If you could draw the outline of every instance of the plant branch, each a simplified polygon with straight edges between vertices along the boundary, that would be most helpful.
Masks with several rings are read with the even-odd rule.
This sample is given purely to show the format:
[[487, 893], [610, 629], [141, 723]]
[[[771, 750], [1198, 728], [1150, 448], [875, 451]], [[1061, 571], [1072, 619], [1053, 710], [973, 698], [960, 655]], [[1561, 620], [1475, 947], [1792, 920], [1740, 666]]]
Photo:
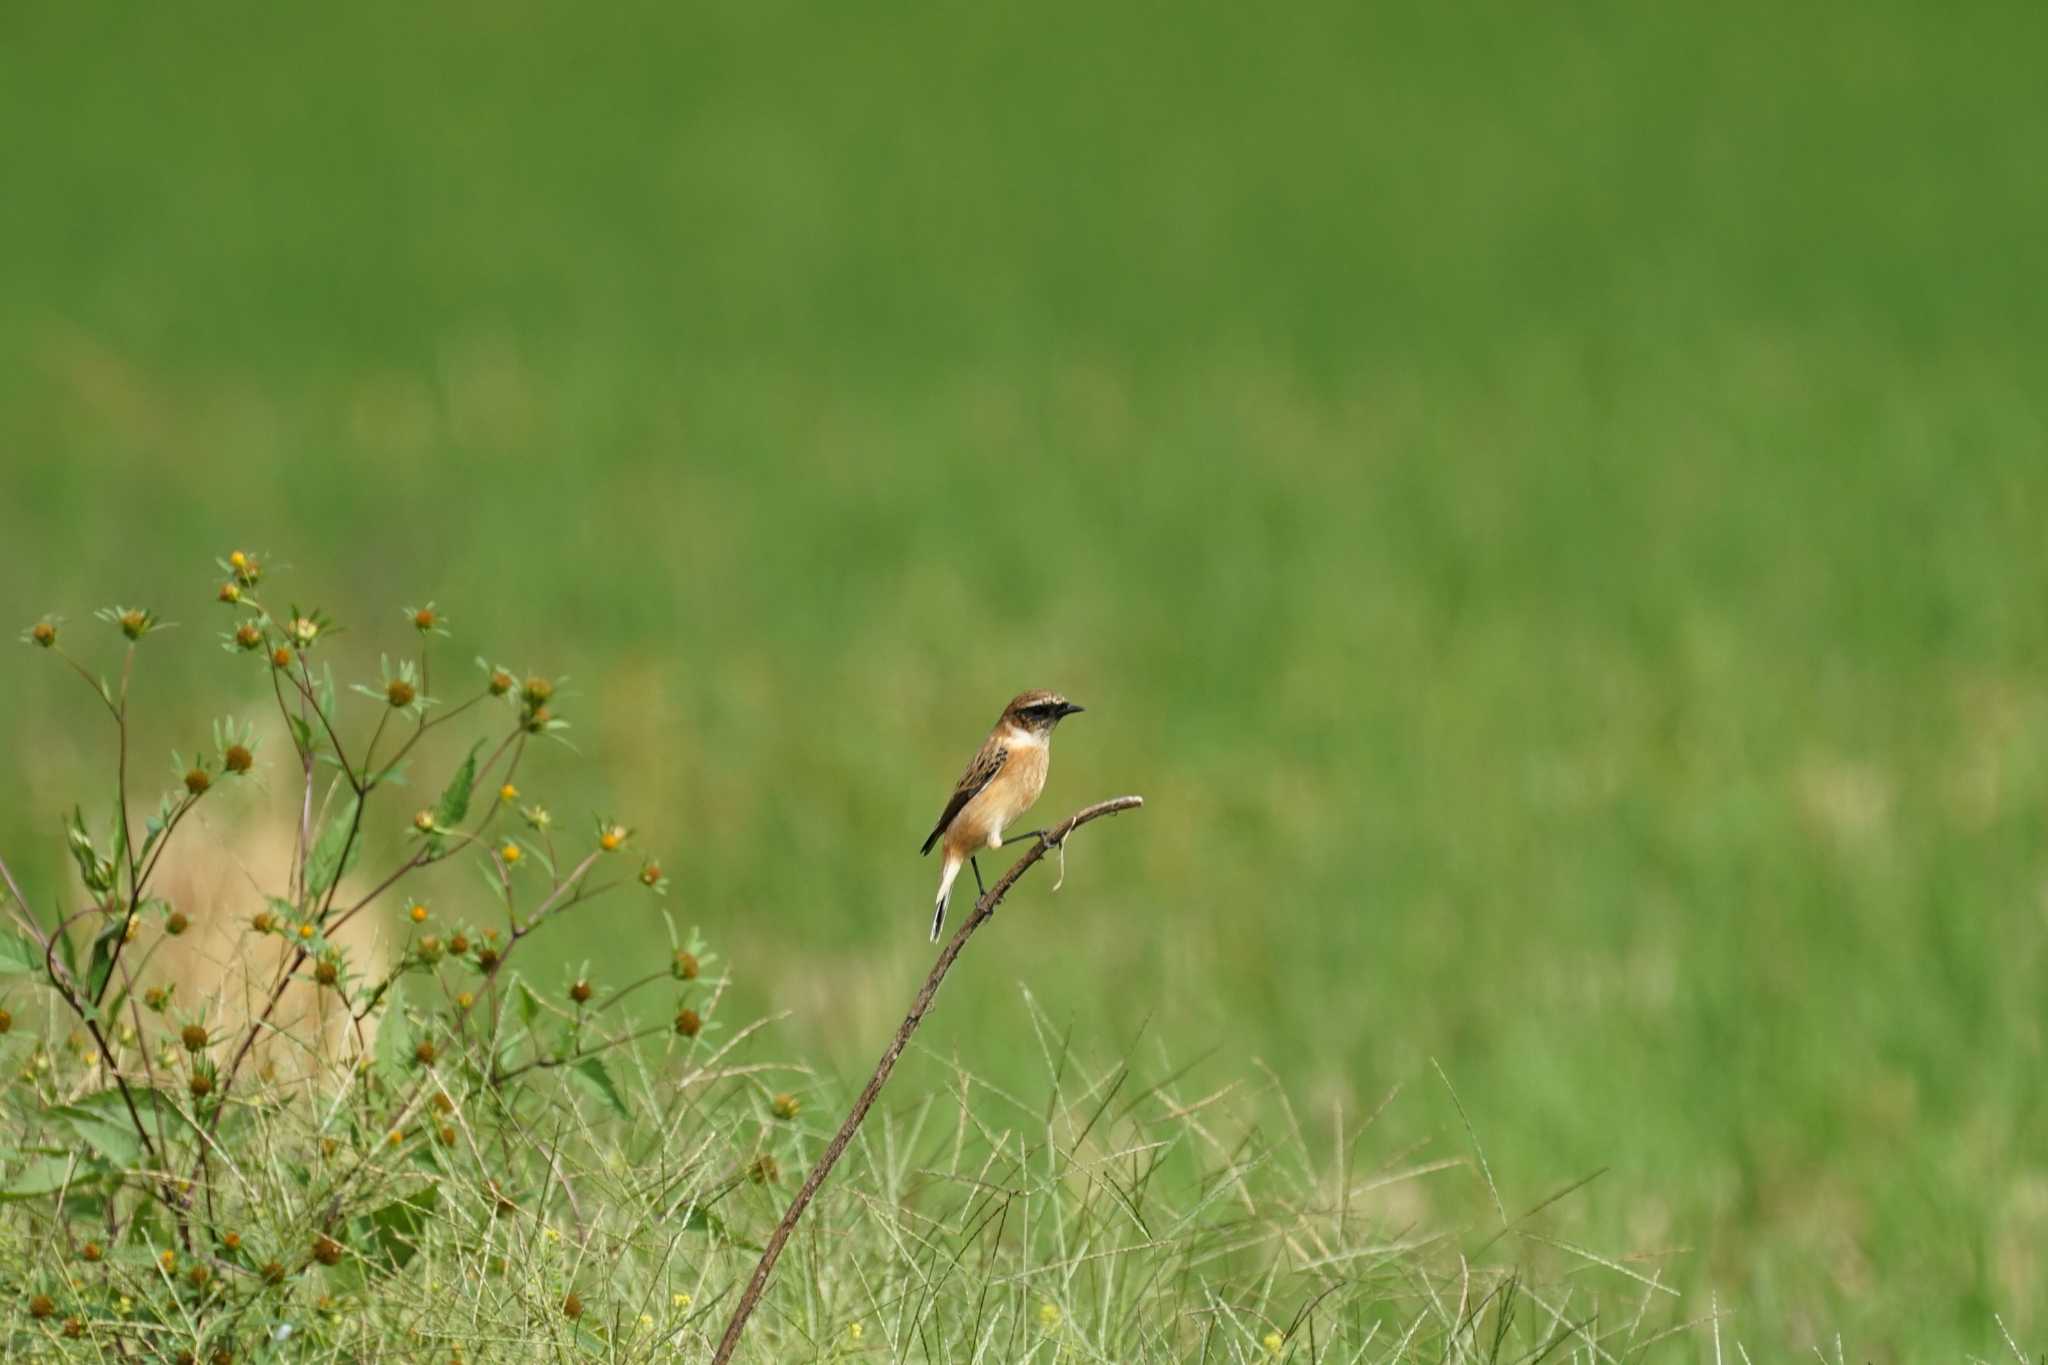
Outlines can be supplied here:
[[746, 1324], [764, 1292], [775, 1265], [798, 1220], [845, 1151], [934, 1000], [939, 987], [973, 933], [989, 919], [1018, 880], [1052, 848], [1060, 846], [1077, 828], [1098, 818], [1143, 806], [1142, 798], [1131, 794], [1086, 807], [1039, 835], [1036, 842], [976, 903], [973, 910], [941, 951], [905, 1017], [839, 1129], [810, 1172], [770, 1238], [751, 1279], [735, 1307], [710, 1365], [725, 1365], [730, 1360]]

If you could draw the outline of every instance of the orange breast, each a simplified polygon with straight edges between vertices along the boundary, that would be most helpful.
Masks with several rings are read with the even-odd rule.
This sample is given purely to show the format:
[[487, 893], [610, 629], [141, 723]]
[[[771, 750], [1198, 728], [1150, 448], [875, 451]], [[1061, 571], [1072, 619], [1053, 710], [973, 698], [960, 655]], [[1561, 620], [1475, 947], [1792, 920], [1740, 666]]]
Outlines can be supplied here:
[[961, 811], [946, 831], [945, 842], [950, 849], [966, 854], [987, 845], [991, 834], [1009, 826], [1034, 803], [1043, 790], [1049, 766], [1049, 753], [1043, 745], [1032, 745], [1012, 752], [997, 775]]

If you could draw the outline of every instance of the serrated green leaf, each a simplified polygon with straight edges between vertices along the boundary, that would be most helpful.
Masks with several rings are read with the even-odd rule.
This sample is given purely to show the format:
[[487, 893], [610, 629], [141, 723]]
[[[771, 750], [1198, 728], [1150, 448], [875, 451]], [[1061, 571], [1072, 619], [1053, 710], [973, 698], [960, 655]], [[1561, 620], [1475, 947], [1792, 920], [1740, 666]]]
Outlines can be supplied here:
[[43, 967], [43, 954], [28, 940], [11, 931], [0, 931], [0, 975], [41, 974]]
[[125, 935], [128, 916], [124, 913], [113, 918], [93, 941], [85, 994], [88, 1001], [95, 1003], [99, 1001], [113, 970], [115, 950]]
[[394, 1080], [404, 1076], [414, 1060], [416, 1047], [412, 1022], [404, 1009], [394, 1000], [387, 1007], [378, 1023], [374, 1054], [376, 1065]]
[[31, 1162], [0, 1188], [0, 1200], [19, 1200], [43, 1197], [97, 1178], [103, 1173], [97, 1166], [80, 1161], [72, 1154], [39, 1157]]
[[373, 1212], [367, 1221], [384, 1260], [392, 1270], [402, 1268], [416, 1252], [419, 1235], [438, 1206], [439, 1200], [438, 1186], [430, 1184]]
[[[118, 1088], [110, 1088], [49, 1110], [46, 1116], [69, 1131], [96, 1154], [118, 1168], [131, 1169], [141, 1164], [144, 1147]], [[130, 1089], [145, 1125], [160, 1111], [174, 1115], [177, 1109], [161, 1092], [144, 1088]]]
[[587, 1083], [612, 1106], [621, 1117], [630, 1118], [630, 1110], [624, 1097], [600, 1058], [594, 1056], [581, 1059], [573, 1066], [573, 1072]]
[[445, 787], [434, 810], [437, 828], [451, 831], [465, 818], [471, 801], [476, 773], [477, 756], [483, 744], [480, 740], [471, 750]]
[[351, 797], [347, 804], [335, 813], [323, 830], [307, 862], [306, 887], [309, 896], [316, 898], [323, 895], [344, 875], [360, 854], [362, 841], [351, 837], [360, 803], [359, 798]]

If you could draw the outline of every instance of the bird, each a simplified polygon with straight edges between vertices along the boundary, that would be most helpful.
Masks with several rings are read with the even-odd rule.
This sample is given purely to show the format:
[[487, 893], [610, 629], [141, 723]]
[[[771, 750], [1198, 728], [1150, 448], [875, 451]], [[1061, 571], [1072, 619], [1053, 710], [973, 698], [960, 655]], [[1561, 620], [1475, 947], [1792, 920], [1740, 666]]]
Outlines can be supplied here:
[[947, 910], [952, 886], [963, 864], [972, 865], [978, 889], [982, 881], [974, 855], [982, 848], [1001, 848], [1004, 828], [1017, 819], [1038, 799], [1047, 778], [1050, 735], [1064, 718], [1085, 710], [1054, 691], [1034, 690], [1021, 693], [1008, 704], [962, 775], [920, 852], [927, 856], [935, 845], [942, 845], [942, 866], [930, 939], [938, 940]]

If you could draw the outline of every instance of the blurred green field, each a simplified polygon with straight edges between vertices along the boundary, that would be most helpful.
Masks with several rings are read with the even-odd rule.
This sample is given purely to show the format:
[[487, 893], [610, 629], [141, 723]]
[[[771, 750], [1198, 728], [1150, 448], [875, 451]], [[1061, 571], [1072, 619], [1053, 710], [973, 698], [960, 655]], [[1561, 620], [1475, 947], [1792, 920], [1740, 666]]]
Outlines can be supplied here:
[[[209, 561], [238, 544], [291, 563], [279, 582], [347, 620], [363, 667], [402, 640], [397, 607], [432, 597], [455, 619], [456, 651], [574, 675], [564, 714], [603, 782], [530, 775], [560, 813], [598, 804], [644, 829], [675, 877], [672, 908], [727, 951], [780, 1052], [863, 1070], [923, 969], [932, 865], [913, 854], [961, 764], [1011, 692], [1056, 686], [1090, 708], [1061, 732], [1045, 813], [1134, 789], [1150, 808], [1075, 843], [1062, 892], [1029, 884], [953, 978], [921, 1041], [1020, 1091], [1042, 1069], [1017, 988], [1098, 1046], [1165, 1050], [1218, 1086], [1268, 1063], [1313, 1126], [1407, 1088], [1363, 1152], [1466, 1147], [1430, 1058], [1454, 1080], [1510, 1207], [1607, 1167], [1556, 1216], [1562, 1235], [1611, 1250], [1689, 1247], [1659, 1270], [1759, 1349], [1834, 1339], [1876, 1361], [1992, 1353], [1996, 1310], [2024, 1343], [2048, 1342], [2048, 856], [2048, 176], [2048, 9], [1881, 3], [1838, 14], [1737, 6], [1235, 6], [834, 7], [755, 2], [715, 6], [14, 7], [0, 19], [0, 523], [8, 619], [142, 600], [183, 624], [149, 659], [162, 686], [218, 679], [218, 700], [144, 703], [165, 750], [263, 694], [214, 648]], [[40, 887], [58, 883], [57, 820], [103, 750], [91, 699], [25, 650], [0, 671], [0, 847]], [[560, 950], [623, 966], [659, 920], [624, 901]], [[1480, 1207], [1447, 1185], [1436, 1222]]]

